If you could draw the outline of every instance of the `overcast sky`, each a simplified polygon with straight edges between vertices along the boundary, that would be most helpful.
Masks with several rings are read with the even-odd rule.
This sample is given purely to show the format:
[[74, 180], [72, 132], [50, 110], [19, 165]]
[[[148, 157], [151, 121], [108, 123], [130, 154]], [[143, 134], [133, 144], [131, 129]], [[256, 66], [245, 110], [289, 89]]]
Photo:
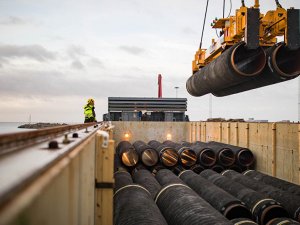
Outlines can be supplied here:
[[[175, 85], [179, 87], [178, 96], [188, 98], [188, 113], [191, 120], [206, 120], [209, 115], [209, 95], [198, 97], [189, 96], [185, 88], [186, 81], [191, 74], [191, 63], [199, 44], [206, 0], [73, 0], [0, 0], [0, 27], [1, 31], [0, 42], [0, 122], [29, 121], [29, 114], [34, 122], [83, 122], [83, 107], [89, 97], [95, 98], [98, 121], [102, 119], [102, 114], [107, 112], [107, 97], [157, 97], [157, 74], [163, 74], [163, 97], [176, 97]], [[212, 97], [213, 107], [212, 106], [213, 117], [266, 119], [270, 121], [287, 120], [298, 121], [298, 79], [222, 98]], [[212, 38], [216, 38], [215, 32], [209, 28], [210, 22], [216, 17], [222, 17], [222, 0], [210, 0], [203, 46], [208, 47]], [[261, 13], [275, 8], [275, 0], [262, 0], [261, 5]], [[281, 0], [282, 6], [300, 8], [300, 0]], [[240, 0], [233, 0], [232, 13], [240, 6]], [[226, 14], [229, 14], [230, 2], [226, 0]], [[253, 5], [254, 0], [246, 1], [247, 6]]]

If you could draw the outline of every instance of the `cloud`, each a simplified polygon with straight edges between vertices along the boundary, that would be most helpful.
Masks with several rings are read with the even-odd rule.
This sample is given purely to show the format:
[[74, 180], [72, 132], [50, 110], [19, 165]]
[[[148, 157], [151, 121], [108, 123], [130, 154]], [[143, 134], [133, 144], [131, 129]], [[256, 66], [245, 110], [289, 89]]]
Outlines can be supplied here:
[[0, 45], [0, 62], [8, 59], [21, 58], [27, 58], [36, 60], [40, 62], [43, 62], [56, 59], [57, 54], [44, 48], [43, 46], [39, 45]]
[[123, 45], [125, 46], [119, 46], [120, 49], [128, 53], [135, 55], [139, 55], [145, 52], [145, 49], [139, 47], [133, 46], [127, 46]]
[[18, 17], [12, 16], [7, 17], [9, 18], [2, 19], [0, 20], [0, 24], [3, 25], [23, 25], [27, 23], [26, 21]]
[[185, 28], [181, 28], [183, 29], [181, 30], [183, 34], [190, 34], [194, 35], [198, 33], [197, 32], [191, 28], [189, 27], [183, 27]]
[[104, 65], [102, 61], [95, 57], [92, 57], [88, 62], [89, 65], [97, 67], [104, 68]]
[[79, 70], [84, 70], [85, 67], [83, 63], [79, 60], [75, 60], [71, 63], [71, 67], [74, 69]]
[[79, 57], [83, 56], [87, 56], [85, 49], [81, 46], [75, 45], [71, 45], [73, 46], [70, 46], [67, 50], [68, 55], [73, 59], [77, 59]]

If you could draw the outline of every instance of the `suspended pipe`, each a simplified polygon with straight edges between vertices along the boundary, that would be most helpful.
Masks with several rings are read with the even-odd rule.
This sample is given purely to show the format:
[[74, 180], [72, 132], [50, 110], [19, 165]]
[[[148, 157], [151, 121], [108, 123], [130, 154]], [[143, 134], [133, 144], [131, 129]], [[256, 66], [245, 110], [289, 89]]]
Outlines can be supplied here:
[[222, 143], [218, 142], [211, 141], [213, 142], [209, 142], [209, 144], [212, 144], [217, 145], [221, 147], [225, 147], [231, 149], [235, 155], [236, 163], [241, 166], [246, 167], [252, 166], [254, 163], [254, 156], [252, 152], [247, 148]]
[[[170, 173], [163, 173], [166, 177], [163, 182], [165, 184], [157, 195], [155, 201], [165, 218], [169, 225], [177, 225], [181, 224], [192, 225], [213, 225], [217, 224], [220, 225], [231, 224], [228, 220], [217, 211], [203, 199], [198, 195], [190, 188], [186, 185], [174, 174], [171, 171], [167, 170]], [[157, 173], [160, 174], [162, 170]]]
[[179, 178], [181, 179], [201, 197], [205, 200], [222, 214], [229, 220], [236, 218], [247, 218], [252, 219], [252, 214], [245, 206], [241, 201], [229, 194], [225, 191], [212, 183], [206, 179], [198, 175], [190, 170], [185, 170], [179, 174]]
[[171, 147], [163, 144], [157, 141], [153, 140], [151, 141], [149, 141], [148, 144], [158, 152], [159, 156], [161, 162], [164, 166], [169, 167], [175, 166], [178, 162], [179, 156], [176, 150], [175, 150]]
[[179, 155], [180, 157], [180, 161], [183, 166], [188, 167], [192, 166], [196, 163], [197, 159], [197, 156], [194, 150], [193, 150], [189, 147], [180, 145], [180, 144], [174, 142], [167, 140], [169, 141], [164, 141], [163, 144], [171, 147], [175, 149]]
[[257, 181], [259, 181], [263, 182], [272, 186], [291, 193], [295, 195], [300, 196], [300, 186], [284, 180], [274, 177], [268, 175], [257, 171], [252, 170], [248, 170], [243, 173], [243, 174]]
[[232, 150], [229, 148], [213, 143], [207, 143], [196, 141], [198, 142], [194, 142], [198, 145], [204, 145], [213, 150], [217, 157], [217, 162], [222, 166], [228, 167], [229, 166], [233, 165], [235, 161], [235, 156]]
[[129, 167], [135, 166], [137, 164], [138, 160], [138, 155], [135, 149], [131, 144], [130, 142], [126, 141], [121, 141], [116, 148], [116, 153], [120, 158], [122, 160], [123, 164]]
[[158, 161], [158, 155], [157, 151], [150, 146], [145, 143], [142, 141], [137, 141], [133, 143], [133, 145], [137, 152], [139, 156], [140, 161], [141, 161], [147, 166], [154, 166]]
[[288, 217], [288, 213], [286, 211], [276, 200], [272, 199], [264, 194], [260, 193], [248, 188], [243, 185], [228, 178], [211, 170], [207, 169], [200, 173], [201, 176], [207, 179], [243, 202], [244, 202], [246, 206], [252, 213], [253, 217], [258, 224], [265, 224], [269, 221], [275, 218], [280, 217]]
[[217, 159], [217, 157], [214, 151], [208, 147], [207, 148], [207, 144], [203, 142], [197, 142], [194, 144], [193, 145], [187, 142], [185, 142], [181, 144], [185, 146], [191, 145], [189, 147], [196, 152], [197, 156], [197, 162], [201, 165], [205, 167], [209, 167], [214, 165], [216, 163]]
[[260, 48], [253, 50], [246, 49], [245, 42], [241, 42], [234, 45], [226, 50], [217, 58], [201, 69], [189, 78], [186, 83], [186, 88], [189, 93], [193, 96], [202, 96], [209, 93], [213, 93], [228, 87], [239, 84], [248, 80], [255, 76], [260, 75], [264, 68], [266, 63], [266, 56], [264, 50]]
[[284, 43], [278, 43], [271, 47], [266, 50], [267, 59], [267, 63], [261, 75], [254, 78], [243, 83], [229, 87], [227, 87], [221, 90], [213, 92], [214, 96], [220, 97], [238, 93], [261, 87], [278, 83], [293, 79], [300, 75], [300, 63], [298, 59], [300, 58], [300, 48], [296, 50], [289, 50]]
[[233, 219], [229, 221], [231, 222], [235, 225], [256, 225], [258, 224], [253, 221], [247, 218], [235, 218], [237, 219]]
[[168, 225], [161, 213], [157, 206], [154, 202], [149, 192], [143, 187], [139, 185], [134, 184], [129, 173], [124, 172], [115, 173], [115, 183], [117, 188], [115, 188], [114, 201], [114, 225], [134, 225], [149, 224]]
[[161, 188], [161, 186], [155, 178], [148, 170], [143, 169], [134, 173], [132, 177], [134, 182], [142, 186], [147, 189], [150, 193], [153, 199], [154, 199], [156, 195], [159, 191]]
[[297, 222], [289, 218], [276, 218], [272, 220], [267, 223], [266, 225], [300, 225], [300, 223]]
[[289, 193], [280, 189], [274, 187], [270, 185], [265, 184], [261, 182], [256, 181], [235, 171], [231, 170], [226, 170], [221, 174], [252, 189], [256, 191], [266, 195], [272, 198], [281, 203], [284, 208], [286, 209], [290, 216], [292, 218], [299, 222], [300, 220], [300, 197]]

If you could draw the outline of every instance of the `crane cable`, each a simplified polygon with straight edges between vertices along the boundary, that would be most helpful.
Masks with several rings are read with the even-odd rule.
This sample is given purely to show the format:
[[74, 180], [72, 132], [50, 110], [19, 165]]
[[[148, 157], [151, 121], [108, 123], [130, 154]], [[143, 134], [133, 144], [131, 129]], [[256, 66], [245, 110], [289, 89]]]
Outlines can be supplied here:
[[206, 20], [207, 11], [208, 7], [209, 0], [207, 0], [205, 13], [204, 18], [202, 31], [200, 43], [199, 48], [200, 50], [202, 46], [202, 43], [204, 31]]

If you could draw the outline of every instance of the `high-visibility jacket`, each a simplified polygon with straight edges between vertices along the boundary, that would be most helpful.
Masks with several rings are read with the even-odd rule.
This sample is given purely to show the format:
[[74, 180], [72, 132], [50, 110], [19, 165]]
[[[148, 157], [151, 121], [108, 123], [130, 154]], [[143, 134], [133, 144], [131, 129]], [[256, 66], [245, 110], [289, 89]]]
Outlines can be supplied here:
[[96, 117], [94, 109], [94, 107], [95, 106], [91, 105], [88, 104], [84, 106], [84, 112], [85, 118], [90, 119], [94, 118], [92, 119], [96, 120], [95, 116]]

